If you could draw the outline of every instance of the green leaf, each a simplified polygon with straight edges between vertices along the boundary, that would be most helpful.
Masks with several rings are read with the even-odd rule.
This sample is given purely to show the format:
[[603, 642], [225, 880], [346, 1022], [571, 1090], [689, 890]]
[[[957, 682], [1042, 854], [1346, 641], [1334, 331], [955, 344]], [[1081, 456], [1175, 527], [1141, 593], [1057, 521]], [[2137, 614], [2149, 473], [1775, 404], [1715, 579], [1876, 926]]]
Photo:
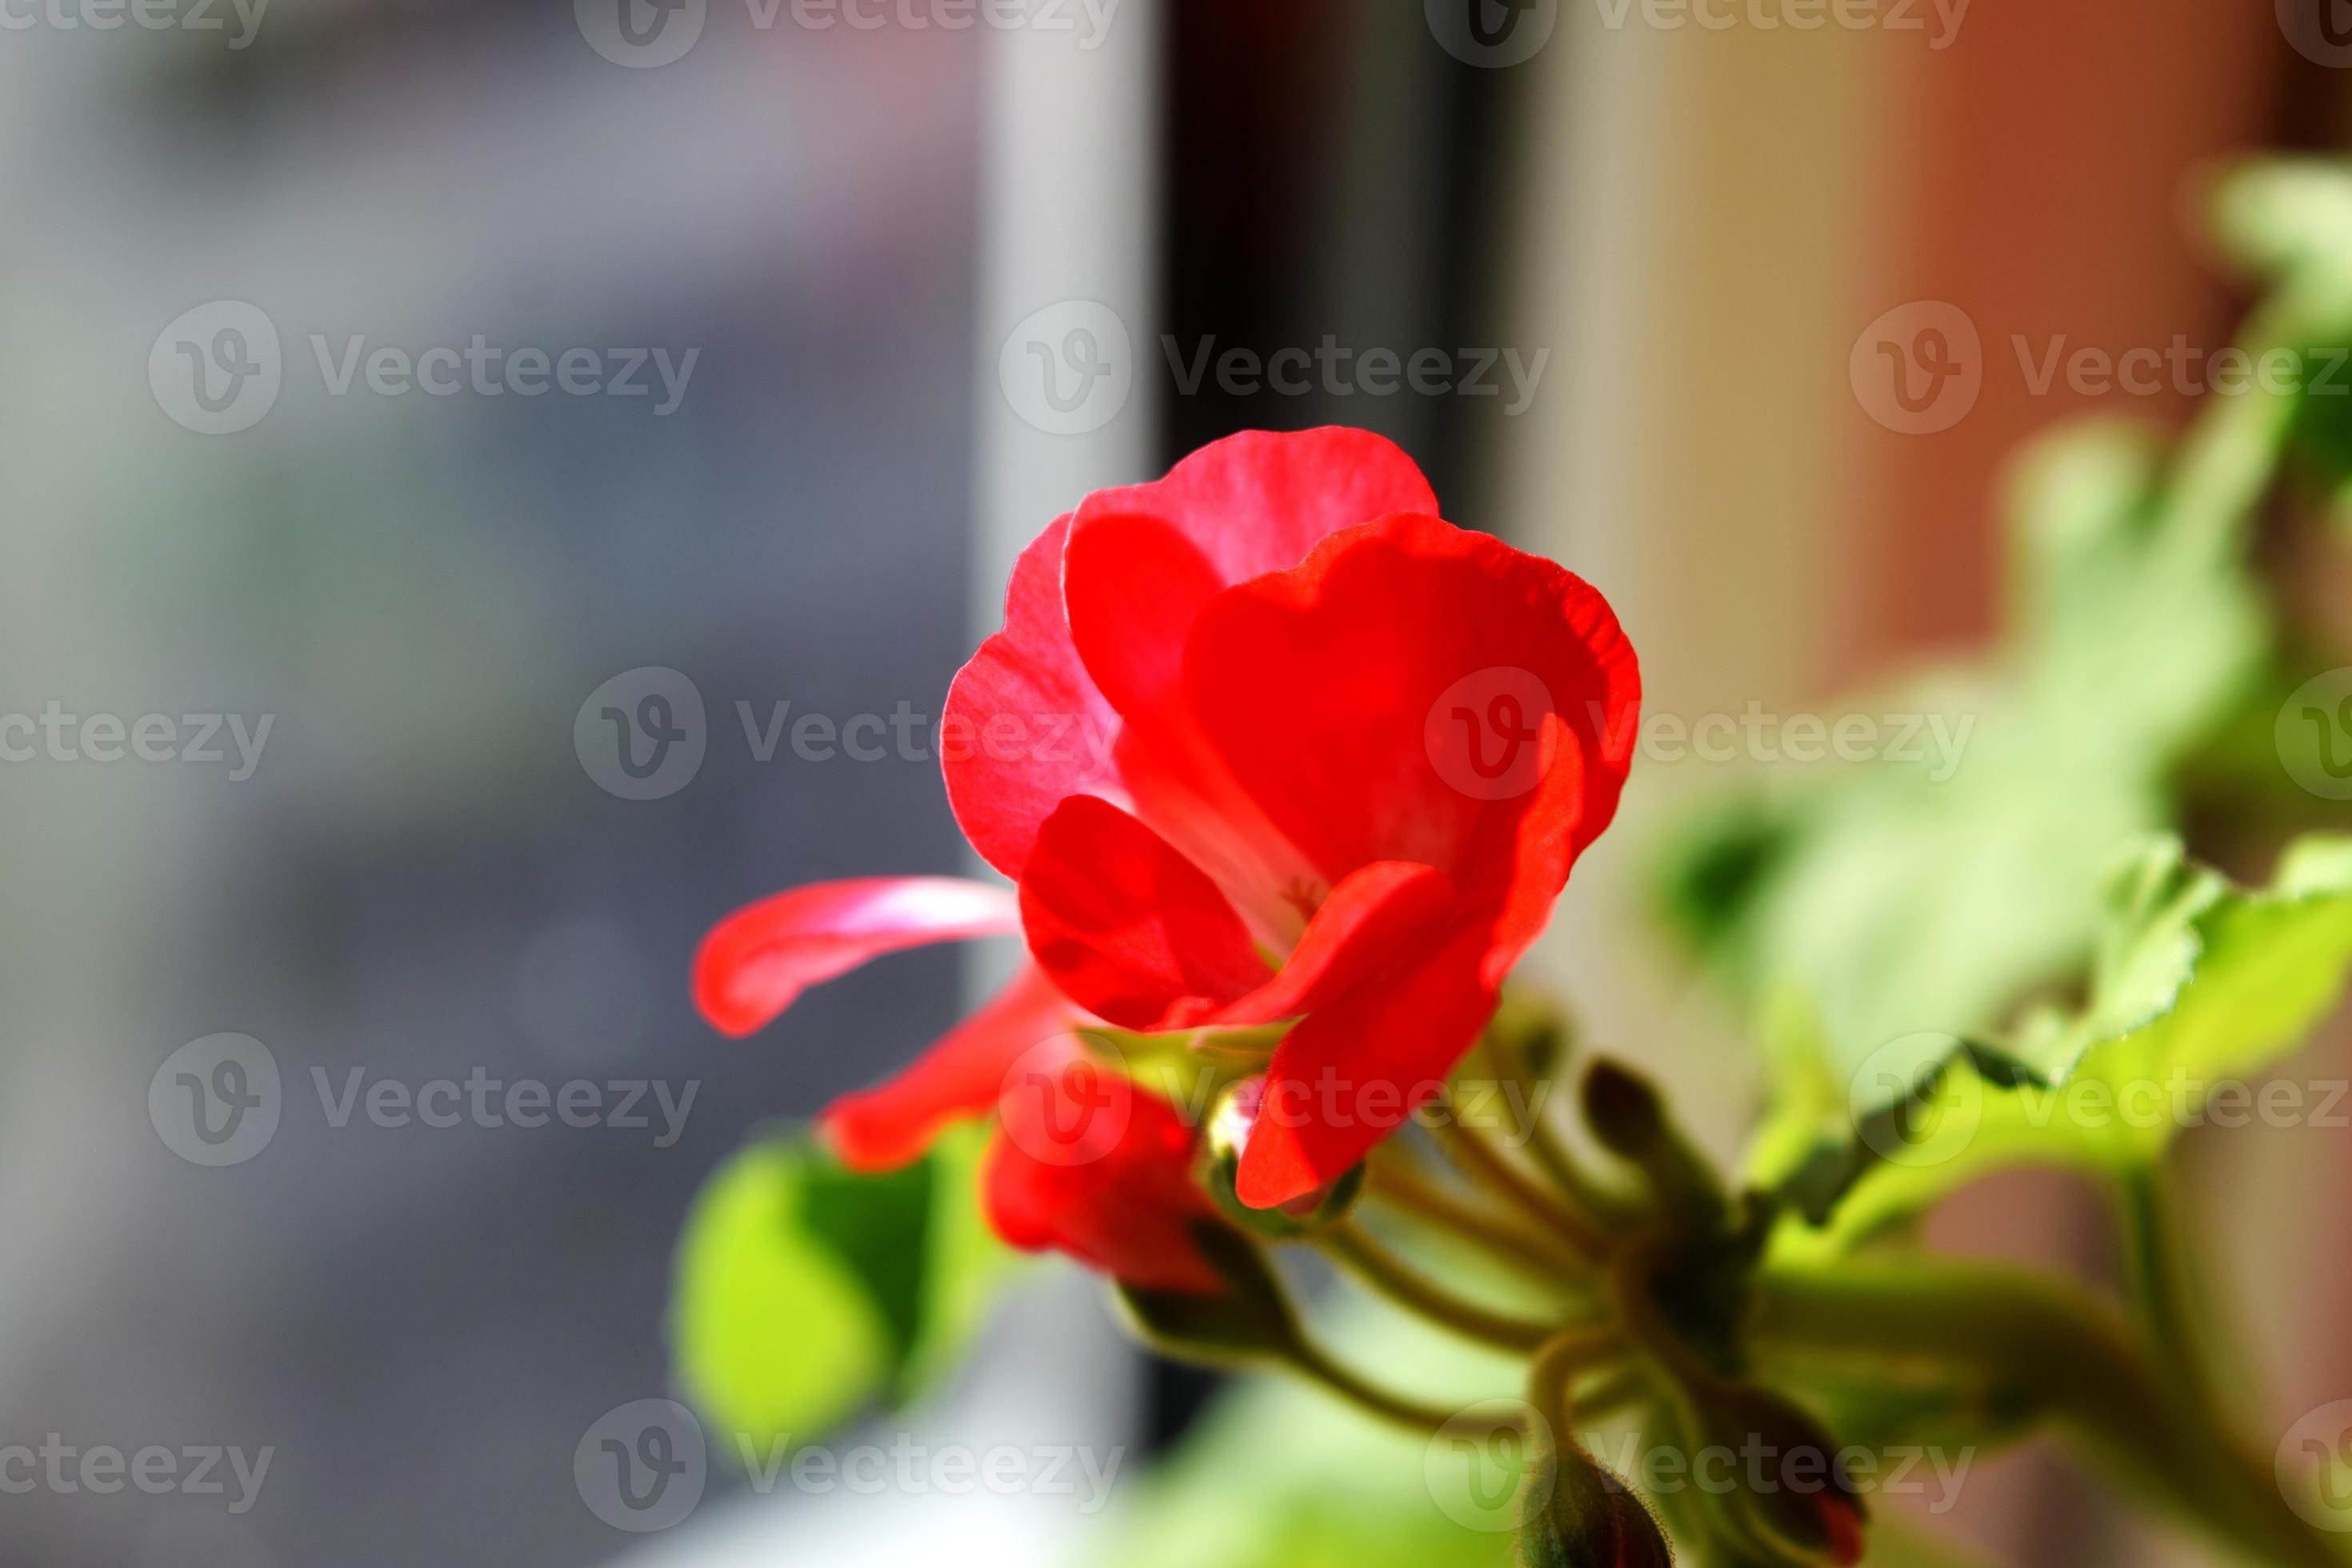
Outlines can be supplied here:
[[[2290, 847], [2270, 889], [2249, 892], [2182, 861], [2177, 844], [2159, 840], [2129, 859], [2111, 880], [2112, 913], [2087, 1003], [2072, 1014], [2035, 1013], [2000, 1055], [1964, 1049], [1924, 1084], [1911, 1124], [1893, 1135], [1864, 1127], [1859, 1155], [1822, 1232], [1785, 1224], [1776, 1242], [1785, 1255], [1839, 1251], [1920, 1215], [1958, 1187], [1999, 1168], [2031, 1163], [2106, 1171], [2155, 1160], [2177, 1133], [2201, 1121], [2216, 1090], [2266, 1071], [2300, 1043], [2336, 1003], [2352, 971], [2352, 837], [2317, 836]], [[1770, 1163], [1755, 1167], [1758, 1178], [1797, 1195], [1812, 1169], [1801, 1155], [1808, 1125], [1814, 1133], [1813, 1158], [1840, 1146], [1824, 1060], [1814, 1057], [1803, 1112], [1784, 1111], [1763, 1145]]]
[[961, 1129], [942, 1139], [927, 1159], [898, 1172], [871, 1176], [847, 1171], [814, 1145], [798, 1138], [754, 1145], [711, 1177], [688, 1218], [676, 1261], [671, 1331], [677, 1374], [686, 1395], [718, 1431], [761, 1444], [816, 1438], [877, 1399], [904, 1400], [945, 1367], [973, 1333], [1004, 1266], [1003, 1249], [986, 1233], [976, 1201], [977, 1129]]
[[2216, 184], [2209, 203], [2210, 228], [2218, 243], [2239, 265], [2256, 272], [2280, 278], [2339, 275], [2352, 265], [2352, 172], [2339, 162], [2316, 159], [2280, 159], [2252, 162]]
[[2044, 440], [2021, 463], [2011, 500], [2012, 600], [2004, 643], [1982, 667], [1934, 670], [1903, 688], [1852, 699], [1846, 711], [1902, 716], [1918, 761], [1880, 758], [1759, 784], [1688, 821], [1665, 858], [1664, 909], [1704, 961], [1750, 1006], [1790, 986], [1806, 994], [1835, 1066], [1848, 1075], [1887, 1042], [1923, 1029], [1983, 1030], [2033, 988], [2061, 981], [2087, 959], [2101, 923], [2100, 871], [2117, 847], [2169, 821], [2168, 781], [2181, 758], [2220, 728], [2260, 675], [2267, 627], [2233, 527], [2159, 508], [2158, 449], [2137, 431], [2096, 423]]

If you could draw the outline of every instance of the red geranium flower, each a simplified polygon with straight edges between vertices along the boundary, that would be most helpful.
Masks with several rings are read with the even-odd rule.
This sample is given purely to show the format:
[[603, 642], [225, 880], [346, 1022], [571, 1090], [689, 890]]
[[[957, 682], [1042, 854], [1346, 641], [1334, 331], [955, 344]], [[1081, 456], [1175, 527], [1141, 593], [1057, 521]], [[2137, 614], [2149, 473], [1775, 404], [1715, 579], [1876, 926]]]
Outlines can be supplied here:
[[697, 963], [697, 1000], [716, 1026], [737, 1035], [761, 1026], [805, 987], [883, 952], [930, 941], [1022, 931], [1034, 963], [906, 1073], [828, 1111], [824, 1125], [846, 1161], [881, 1167], [913, 1157], [942, 1122], [988, 1110], [1013, 1061], [1088, 1016], [1143, 1032], [1295, 1021], [1276, 1049], [1237, 1181], [1244, 1203], [1267, 1207], [1304, 1196], [1343, 1173], [1439, 1084], [1489, 1019], [1505, 975], [1540, 931], [1577, 856], [1611, 821], [1630, 760], [1639, 694], [1635, 656], [1601, 595], [1562, 567], [1441, 521], [1426, 481], [1399, 448], [1364, 431], [1328, 429], [1292, 435], [1246, 433], [1202, 449], [1157, 483], [1093, 494], [1030, 544], [1013, 571], [1005, 621], [954, 679], [942, 724], [947, 794], [966, 837], [1018, 894], [949, 879], [877, 879], [799, 889], [737, 913], [713, 931]]

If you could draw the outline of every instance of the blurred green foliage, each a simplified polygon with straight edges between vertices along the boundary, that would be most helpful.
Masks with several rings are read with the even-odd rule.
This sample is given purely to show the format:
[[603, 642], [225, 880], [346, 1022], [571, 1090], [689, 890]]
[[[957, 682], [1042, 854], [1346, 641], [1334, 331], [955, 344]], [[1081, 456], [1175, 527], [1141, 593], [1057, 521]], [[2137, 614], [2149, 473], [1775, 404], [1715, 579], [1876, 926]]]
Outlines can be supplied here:
[[984, 1135], [967, 1127], [944, 1137], [925, 1159], [899, 1172], [871, 1175], [849, 1172], [806, 1139], [781, 1139], [748, 1148], [711, 1178], [690, 1215], [677, 1257], [671, 1324], [675, 1363], [683, 1394], [715, 1431], [754, 1446], [813, 1442], [877, 1401], [902, 1402], [961, 1357], [1006, 1271], [1010, 1256], [987, 1230], [976, 1197], [976, 1169]]

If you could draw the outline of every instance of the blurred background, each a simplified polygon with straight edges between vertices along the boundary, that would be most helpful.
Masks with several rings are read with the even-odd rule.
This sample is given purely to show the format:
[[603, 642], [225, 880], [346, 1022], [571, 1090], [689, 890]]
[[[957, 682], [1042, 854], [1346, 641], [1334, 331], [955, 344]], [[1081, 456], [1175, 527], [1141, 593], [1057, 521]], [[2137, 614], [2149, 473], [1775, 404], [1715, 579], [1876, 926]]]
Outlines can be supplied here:
[[[0, 1563], [186, 1567], [908, 1562], [911, 1529], [976, 1563], [1086, 1551], [1069, 1510], [917, 1509], [893, 1498], [753, 1498], [726, 1482], [678, 1529], [638, 1543], [583, 1508], [571, 1460], [603, 1414], [670, 1386], [663, 1329], [670, 1251], [692, 1193], [753, 1129], [877, 1078], [950, 1023], [976, 977], [950, 952], [898, 957], [820, 990], [754, 1042], [722, 1042], [692, 1015], [684, 980], [700, 933], [736, 904], [809, 879], [964, 868], [926, 745], [808, 757], [789, 725], [905, 713], [919, 738], [995, 609], [1012, 552], [1090, 486], [1139, 479], [1229, 430], [1348, 422], [1390, 434], [1423, 462], [1453, 517], [1562, 559], [1611, 594], [1643, 652], [1653, 710], [1692, 714], [1794, 703], [1987, 631], [2000, 595], [1991, 495], [2022, 437], [2093, 406], [2177, 424], [2188, 399], [2035, 384], [2008, 344], [2220, 345], [2242, 309], [2182, 216], [2196, 171], [2231, 151], [2341, 145], [2352, 76], [2269, 6], [1716, 4], [1138, 0], [581, 0], [573, 8], [396, 0], [0, 0], [0, 1442], [273, 1452], [253, 1498], [89, 1489], [0, 1495]], [[1088, 1286], [1031, 1285], [936, 1419], [971, 1432], [1055, 1431], [1154, 1452], [1177, 1440], [1211, 1390], [1122, 1349]], [[1730, 1033], [1630, 913], [1638, 831], [1622, 831], [1580, 868], [1544, 959], [1599, 1037], [1659, 1062], [1728, 1144], [1752, 1096]], [[2343, 1141], [2310, 1131], [2214, 1181], [2260, 1181], [2294, 1200], [2236, 1242], [2308, 1286], [2248, 1301], [2283, 1420], [2352, 1384], [2352, 1271], [2292, 1240], [2352, 1184]], [[1957, 1515], [1990, 1562], [2153, 1563], [2167, 1552], [2038, 1448], [1987, 1467]], [[1957, 424], [1911, 434], [1875, 416], [1849, 363], [1874, 321], [1923, 300], [1958, 305], [1982, 333], [1981, 388]], [[2105, 1245], [2081, 1195], [2008, 1185], [1943, 1216], [1948, 1242], [2095, 1262]], [[375, 1114], [365, 1097], [469, 1081], [594, 1086], [578, 1125]], [[227, 1034], [181, 1063], [223, 1095], [275, 1067], [275, 1131], [174, 1148], [175, 1051]], [[694, 737], [647, 779], [595, 762], [606, 706]]]

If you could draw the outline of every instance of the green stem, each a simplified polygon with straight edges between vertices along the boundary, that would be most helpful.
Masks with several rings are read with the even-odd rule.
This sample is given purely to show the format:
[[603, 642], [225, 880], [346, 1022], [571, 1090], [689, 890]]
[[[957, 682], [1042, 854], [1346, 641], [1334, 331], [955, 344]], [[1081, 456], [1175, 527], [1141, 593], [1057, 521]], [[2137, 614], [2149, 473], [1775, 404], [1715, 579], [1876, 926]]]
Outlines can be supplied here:
[[1303, 1343], [1285, 1362], [1290, 1369], [1376, 1417], [1422, 1433], [1441, 1432], [1459, 1413], [1420, 1402], [1375, 1385], [1316, 1346]]
[[2251, 1489], [2266, 1493], [2274, 1487], [2269, 1468], [2243, 1440], [2238, 1415], [2221, 1392], [2231, 1381], [2243, 1384], [2244, 1377], [2228, 1378], [2218, 1350], [2211, 1308], [2199, 1286], [2189, 1232], [2170, 1170], [2159, 1161], [2135, 1164], [2119, 1177], [2133, 1300], [2148, 1327], [2158, 1363], [2171, 1372], [2169, 1387], [2191, 1430], [2203, 1434], [2210, 1463], [2220, 1474], [2233, 1475]]
[[1528, 1400], [1544, 1420], [1551, 1423], [1556, 1437], [1570, 1438], [1575, 1415], [1591, 1412], [1591, 1399], [1580, 1405], [1571, 1400], [1570, 1390], [1576, 1375], [1624, 1352], [1624, 1340], [1612, 1327], [1581, 1326], [1561, 1331], [1549, 1338], [1531, 1364], [1528, 1384]]
[[1583, 1166], [1554, 1122], [1544, 1115], [1543, 1087], [1517, 1039], [1499, 1033], [1489, 1036], [1482, 1048], [1499, 1077], [1513, 1082], [1528, 1093], [1523, 1106], [1530, 1122], [1528, 1148], [1544, 1172], [1572, 1204], [1610, 1229], [1622, 1229], [1639, 1218], [1639, 1205], [1626, 1194], [1612, 1190]]
[[1611, 1238], [1591, 1219], [1566, 1207], [1518, 1168], [1510, 1158], [1486, 1142], [1480, 1132], [1452, 1118], [1436, 1121], [1434, 1129], [1442, 1145], [1465, 1173], [1510, 1201], [1525, 1214], [1562, 1238], [1587, 1265], [1602, 1260], [1611, 1251]]
[[1496, 1313], [1452, 1294], [1427, 1279], [1358, 1225], [1344, 1220], [1328, 1228], [1315, 1239], [1351, 1276], [1403, 1309], [1451, 1329], [1467, 1338], [1512, 1352], [1526, 1352], [1544, 1345], [1559, 1332], [1558, 1326]]
[[[2273, 391], [2257, 377], [2242, 392], [2208, 396], [2179, 446], [2162, 497], [2158, 530], [2193, 544], [2242, 545], [2248, 521], [2271, 484], [2300, 402], [2299, 393]], [[2297, 311], [2289, 294], [2257, 310], [2239, 335], [2240, 346], [2257, 362], [2268, 348], [2298, 347]], [[2224, 531], [2214, 534], [2209, 524], [2217, 522]]]
[[1650, 1386], [1646, 1374], [1639, 1368], [1626, 1364], [1607, 1373], [1587, 1387], [1582, 1394], [1571, 1397], [1573, 1416], [1581, 1421], [1601, 1421], [1618, 1413], [1645, 1395]]
[[1473, 1242], [1496, 1259], [1537, 1282], [1557, 1289], [1564, 1279], [1580, 1281], [1591, 1279], [1591, 1265], [1549, 1233], [1504, 1220], [1451, 1193], [1381, 1152], [1373, 1156], [1369, 1193], [1402, 1214], [1455, 1239]]
[[1980, 1383], [2030, 1394], [2114, 1469], [2191, 1515], [2208, 1530], [2260, 1562], [2309, 1568], [2345, 1568], [2340, 1550], [2296, 1518], [2267, 1474], [2218, 1441], [2207, 1412], [2192, 1406], [2156, 1375], [2141, 1341], [2116, 1313], [2074, 1292], [2015, 1271], [1939, 1262], [1899, 1265], [1848, 1264], [1833, 1269], [1783, 1269], [1758, 1279], [1751, 1328], [1758, 1338], [1799, 1354], [1966, 1373]]
[[2161, 1165], [2145, 1163], [2122, 1173], [2119, 1181], [2127, 1265], [2133, 1300], [2150, 1329], [2159, 1358], [2171, 1365], [2185, 1390], [2199, 1405], [2218, 1411], [2222, 1383], [2210, 1334], [2210, 1320], [2188, 1268], [2185, 1224], [2170, 1178]]

